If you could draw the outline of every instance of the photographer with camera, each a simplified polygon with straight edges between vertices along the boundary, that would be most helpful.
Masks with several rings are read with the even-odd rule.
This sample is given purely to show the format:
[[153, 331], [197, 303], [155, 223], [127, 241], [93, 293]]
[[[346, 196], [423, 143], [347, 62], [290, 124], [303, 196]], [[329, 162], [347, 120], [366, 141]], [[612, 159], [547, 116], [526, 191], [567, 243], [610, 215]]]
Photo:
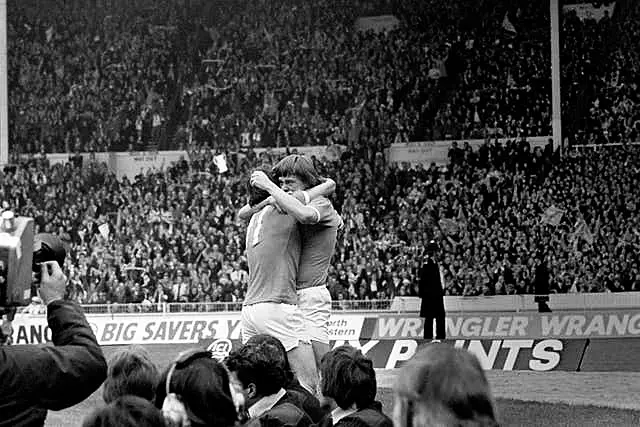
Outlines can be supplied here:
[[[0, 426], [43, 426], [49, 410], [61, 410], [81, 402], [98, 389], [106, 376], [107, 364], [97, 340], [80, 307], [74, 302], [64, 300], [67, 278], [62, 271], [60, 261], [64, 262], [65, 250], [57, 237], [50, 235], [38, 235], [35, 240], [35, 249], [44, 247], [49, 255], [36, 264], [40, 269], [38, 284], [40, 297], [47, 308], [47, 322], [51, 332], [53, 346], [12, 345], [0, 345]], [[1, 309], [3, 313], [0, 334], [0, 343], [10, 342], [11, 328], [11, 309]]]

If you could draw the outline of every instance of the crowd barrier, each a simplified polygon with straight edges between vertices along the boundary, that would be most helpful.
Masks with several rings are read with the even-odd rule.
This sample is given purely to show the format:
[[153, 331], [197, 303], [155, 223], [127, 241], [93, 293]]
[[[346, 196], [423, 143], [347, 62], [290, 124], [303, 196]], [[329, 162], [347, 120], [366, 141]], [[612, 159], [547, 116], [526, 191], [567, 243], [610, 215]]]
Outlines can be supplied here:
[[[447, 312], [512, 312], [537, 311], [536, 295], [525, 294], [523, 295], [504, 295], [471, 297], [463, 296], [445, 296], [444, 301]], [[551, 308], [557, 310], [571, 310], [586, 311], [602, 309], [612, 309], [640, 307], [640, 292], [622, 292], [618, 293], [586, 293], [552, 294], [548, 295]], [[398, 297], [393, 300], [390, 306], [390, 311], [419, 311], [420, 299], [413, 297]]]
[[[209, 303], [114, 304], [89, 304], [83, 305], [84, 311], [89, 314], [182, 313], [197, 312], [236, 312], [241, 310], [242, 304], [238, 302], [215, 302]], [[490, 296], [467, 297], [463, 296], [444, 296], [446, 311], [450, 313], [497, 312], [528, 312], [537, 311], [537, 305], [535, 301], [536, 295], [500, 295]], [[554, 310], [577, 311], [589, 311], [601, 309], [616, 309], [640, 307], [640, 292], [623, 292], [619, 293], [549, 294], [549, 304]], [[333, 311], [358, 312], [382, 311], [399, 313], [406, 312], [419, 312], [421, 299], [414, 297], [397, 297], [392, 300], [349, 300], [333, 301], [332, 306]], [[26, 307], [24, 311], [29, 311], [30, 307]]]
[[[212, 302], [208, 303], [183, 303], [137, 304], [121, 304], [117, 303], [105, 304], [85, 304], [82, 306], [86, 314], [115, 314], [158, 313], [179, 313], [202, 312], [239, 312], [242, 308], [242, 303], [236, 302]], [[363, 312], [378, 311], [393, 311], [393, 300], [345, 300], [341, 301], [333, 301], [332, 308], [335, 311]], [[396, 304], [396, 312], [404, 306]], [[27, 312], [33, 309], [29, 307], [25, 307], [23, 311]]]

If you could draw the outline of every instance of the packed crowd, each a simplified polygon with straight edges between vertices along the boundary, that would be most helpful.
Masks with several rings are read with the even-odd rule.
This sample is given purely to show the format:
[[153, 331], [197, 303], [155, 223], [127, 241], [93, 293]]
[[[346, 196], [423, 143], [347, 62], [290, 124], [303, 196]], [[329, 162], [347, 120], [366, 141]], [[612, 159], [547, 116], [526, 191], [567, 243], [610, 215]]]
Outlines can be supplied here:
[[[335, 300], [370, 300], [417, 294], [417, 278], [427, 240], [434, 238], [441, 242], [447, 295], [478, 295], [534, 293], [535, 269], [541, 261], [549, 267], [551, 292], [590, 292], [640, 290], [638, 217], [635, 213], [640, 166], [637, 146], [617, 147], [598, 151], [572, 152], [559, 160], [550, 148], [531, 150], [528, 143], [512, 141], [504, 145], [489, 142], [474, 153], [467, 144], [451, 147], [449, 168], [396, 165], [387, 166], [383, 153], [361, 145], [343, 153], [340, 160], [315, 159], [317, 170], [339, 183], [333, 201], [345, 221], [329, 273], [329, 287]], [[66, 267], [70, 280], [70, 296], [81, 303], [242, 302], [248, 276], [244, 247], [245, 224], [235, 215], [246, 200], [246, 187], [249, 171], [258, 165], [271, 164], [277, 157], [266, 152], [258, 156], [233, 155], [228, 158], [229, 172], [218, 173], [210, 151], [203, 150], [161, 171], [149, 171], [132, 179], [117, 179], [103, 164], [93, 163], [79, 167], [73, 162], [51, 166], [41, 156], [26, 164], [5, 169], [0, 178], [0, 197], [3, 207], [35, 218], [38, 230], [57, 233], [70, 248]], [[559, 222], [541, 220], [548, 208], [556, 208], [562, 214]]]
[[[438, 2], [418, 9], [414, 3], [323, 1], [310, 4], [215, 2], [216, 13], [195, 2], [190, 11], [170, 3], [150, 11], [143, 0], [121, 10], [88, 10], [80, 4], [45, 15], [28, 2], [9, 9], [11, 113], [12, 158], [22, 151], [42, 153], [25, 164], [17, 161], [0, 176], [1, 206], [35, 217], [39, 230], [57, 232], [69, 246], [70, 296], [82, 303], [131, 302], [242, 302], [248, 272], [243, 252], [245, 225], [236, 219], [236, 210], [243, 204], [247, 174], [253, 167], [276, 160], [271, 154], [257, 156], [247, 147], [258, 145], [344, 144], [347, 148], [338, 162], [316, 158], [316, 168], [339, 183], [334, 199], [345, 221], [328, 282], [335, 300], [380, 299], [416, 294], [416, 279], [426, 239], [437, 238], [442, 244], [448, 295], [532, 293], [537, 265], [548, 263], [551, 289], [556, 292], [638, 289], [640, 281], [637, 262], [635, 218], [626, 206], [636, 191], [634, 148], [581, 153], [558, 160], [547, 150], [531, 150], [526, 143], [487, 144], [474, 154], [467, 146], [451, 149], [449, 169], [387, 165], [383, 150], [390, 143], [424, 135], [438, 139], [504, 134], [539, 135], [548, 132], [549, 107], [546, 50], [548, 39], [544, 6], [520, 1], [508, 9], [484, 2], [475, 11], [459, 2]], [[623, 18], [584, 22], [569, 13], [563, 21], [563, 47], [574, 54], [563, 68], [564, 77], [577, 83], [568, 89], [567, 103], [596, 99], [573, 142], [629, 141], [638, 135], [636, 31], [637, 4]], [[119, 180], [105, 165], [93, 162], [49, 166], [45, 152], [143, 148], [145, 142], [164, 140], [169, 122], [178, 130], [168, 145], [188, 149], [188, 158], [132, 179]], [[401, 18], [397, 29], [384, 33], [353, 31], [353, 21], [364, 11], [370, 14], [392, 13]], [[563, 211], [561, 223], [552, 227], [538, 219], [552, 205]], [[220, 175], [212, 159], [219, 152], [226, 152], [230, 171]], [[518, 35], [505, 34], [504, 13]], [[184, 22], [195, 11], [203, 14], [193, 25]], [[593, 94], [581, 90], [596, 80]], [[601, 55], [610, 55], [613, 61], [594, 61]], [[612, 174], [592, 174], [605, 166]]]
[[639, 31], [638, 20], [640, 9], [636, 2], [617, 2], [613, 18], [607, 11], [600, 20], [582, 20], [573, 12], [565, 14], [562, 24], [562, 31], [566, 36], [561, 39], [562, 59], [562, 81], [565, 88], [563, 92], [563, 118], [573, 125], [564, 131], [572, 143], [604, 144], [614, 142], [638, 141], [640, 127], [640, 112], [638, 108], [638, 87], [637, 74], [640, 64], [637, 52]]
[[[322, 145], [360, 140], [385, 146], [393, 142], [426, 139], [462, 139], [489, 135], [525, 136], [550, 134], [550, 103], [548, 10], [542, 2], [479, 2], [474, 8], [467, 2], [405, 2], [324, 0], [310, 3], [288, 2], [216, 2], [212, 5], [196, 2], [188, 9], [170, 1], [150, 9], [144, 0], [115, 9], [96, 9], [79, 1], [62, 8], [53, 3], [10, 2], [8, 26], [11, 139], [14, 150], [24, 152], [61, 152], [123, 150], [184, 147], [193, 141], [220, 149], [237, 149], [239, 145], [268, 146]], [[637, 25], [638, 5], [620, 18], [584, 22], [569, 13], [563, 21], [563, 87], [566, 111], [575, 111], [576, 116], [564, 118], [572, 135], [577, 128], [588, 131], [588, 141], [619, 141], [637, 137]], [[356, 31], [353, 24], [359, 16], [392, 13], [399, 19], [396, 29], [386, 32]], [[505, 16], [515, 32], [505, 30]], [[572, 142], [586, 139], [577, 134]]]
[[65, 3], [69, 7], [62, 7], [54, 2], [26, 2], [10, 2], [8, 18], [9, 60], [9, 106], [11, 139], [14, 150], [24, 152], [63, 152], [120, 150], [133, 149], [142, 140], [158, 139], [160, 127], [166, 119], [166, 104], [175, 88], [175, 43], [163, 30], [154, 30], [153, 22], [159, 19], [165, 26], [173, 24], [172, 8], [159, 6], [152, 14], [137, 14], [108, 15], [106, 11], [95, 11], [93, 5]]

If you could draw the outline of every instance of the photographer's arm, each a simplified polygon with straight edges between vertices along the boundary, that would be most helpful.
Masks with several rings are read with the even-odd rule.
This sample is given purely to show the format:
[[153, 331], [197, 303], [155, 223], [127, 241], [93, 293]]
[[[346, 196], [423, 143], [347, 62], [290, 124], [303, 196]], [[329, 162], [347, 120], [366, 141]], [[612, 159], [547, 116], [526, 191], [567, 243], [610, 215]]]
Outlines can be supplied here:
[[106, 377], [107, 364], [97, 340], [80, 307], [76, 303], [62, 300], [60, 289], [63, 295], [66, 278], [57, 263], [53, 262], [50, 274], [43, 268], [41, 284], [41, 297], [47, 305], [47, 321], [52, 335], [53, 347], [13, 346], [6, 349], [1, 355], [3, 372], [10, 372], [7, 382], [3, 384], [3, 393], [36, 402], [47, 409], [58, 410], [72, 406], [84, 400], [96, 390]]

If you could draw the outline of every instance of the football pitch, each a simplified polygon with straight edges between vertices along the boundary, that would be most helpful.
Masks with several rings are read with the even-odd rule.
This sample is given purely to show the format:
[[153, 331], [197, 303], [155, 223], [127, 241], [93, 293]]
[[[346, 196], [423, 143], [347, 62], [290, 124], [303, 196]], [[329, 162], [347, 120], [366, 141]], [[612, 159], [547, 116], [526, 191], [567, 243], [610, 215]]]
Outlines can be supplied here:
[[[501, 426], [640, 426], [640, 374], [636, 373], [527, 372], [521, 371], [488, 371], [488, 376], [496, 401], [497, 412]], [[102, 390], [100, 389], [82, 403], [63, 411], [49, 412], [45, 426], [81, 426], [83, 419], [92, 409], [102, 404]], [[392, 389], [395, 376], [395, 370], [377, 370], [379, 389], [378, 398], [383, 404], [385, 413], [391, 415], [393, 403]], [[179, 352], [194, 347], [194, 345], [148, 345], [151, 356], [161, 369], [165, 368]], [[115, 346], [104, 347], [105, 356], [108, 360], [121, 347]]]

